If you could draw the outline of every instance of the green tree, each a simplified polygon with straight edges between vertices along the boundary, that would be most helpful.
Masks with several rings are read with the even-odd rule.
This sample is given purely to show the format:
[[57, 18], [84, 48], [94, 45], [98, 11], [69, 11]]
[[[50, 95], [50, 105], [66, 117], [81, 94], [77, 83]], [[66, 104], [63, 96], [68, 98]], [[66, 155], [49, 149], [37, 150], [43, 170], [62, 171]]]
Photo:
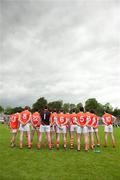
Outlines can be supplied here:
[[76, 109], [76, 105], [72, 103], [70, 105], [70, 112], [74, 109]]
[[70, 104], [68, 103], [64, 103], [63, 105], [63, 109], [65, 113], [70, 111]]
[[112, 114], [113, 112], [113, 108], [110, 103], [106, 103], [104, 106], [104, 111], [108, 111], [107, 112]]
[[51, 110], [57, 109], [55, 110], [60, 111], [62, 107], [63, 103], [63, 101], [59, 100], [57, 101], [49, 102], [48, 104], [48, 108]]
[[4, 113], [8, 115], [15, 113], [14, 112], [12, 107], [9, 107], [5, 108], [5, 109]]
[[4, 110], [4, 109], [1, 105], [0, 107], [0, 113], [5, 111]]
[[117, 117], [120, 117], [120, 109], [116, 108], [115, 108], [113, 112], [113, 115]]
[[102, 116], [104, 113], [104, 106], [100, 103], [98, 103], [98, 105], [96, 109], [96, 113], [98, 116]]
[[12, 108], [13, 113], [15, 113], [23, 111], [23, 108], [19, 106], [20, 107], [16, 107]]
[[43, 97], [39, 98], [32, 106], [32, 110], [33, 112], [44, 109], [44, 108], [47, 104], [47, 100]]
[[79, 112], [80, 107], [83, 107], [83, 104], [81, 102], [76, 105], [77, 112]]
[[96, 99], [95, 98], [91, 98], [85, 101], [85, 109], [92, 110], [90, 109], [95, 109], [93, 110], [97, 111], [98, 105], [98, 103]]

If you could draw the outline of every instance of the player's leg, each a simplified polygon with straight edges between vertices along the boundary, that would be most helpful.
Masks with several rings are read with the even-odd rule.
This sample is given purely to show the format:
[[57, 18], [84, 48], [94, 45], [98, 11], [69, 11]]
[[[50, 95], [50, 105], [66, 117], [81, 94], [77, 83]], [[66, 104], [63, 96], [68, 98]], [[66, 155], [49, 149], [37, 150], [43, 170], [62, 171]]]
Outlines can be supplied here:
[[32, 129], [31, 134], [31, 145], [33, 142], [34, 135], [36, 130], [34, 129]]
[[42, 136], [42, 132], [39, 132], [38, 143], [37, 144], [37, 148], [40, 149], [41, 147]]
[[60, 130], [58, 126], [56, 126], [56, 148], [59, 149], [60, 143]]
[[40, 128], [36, 129], [37, 137], [37, 145], [39, 141], [39, 132], [40, 134], [39, 129]]
[[93, 128], [94, 127], [88, 127], [89, 137], [90, 141], [89, 146], [90, 144], [91, 149], [94, 149], [94, 136], [93, 131], [94, 133]]
[[55, 129], [54, 131], [54, 127], [53, 125], [50, 129], [51, 144], [52, 148], [54, 147], [54, 135]]
[[112, 146], [115, 147], [115, 140], [113, 132], [113, 126], [111, 124], [109, 127], [109, 132], [111, 136], [112, 142]]
[[77, 128], [77, 150], [80, 151], [81, 145], [81, 127], [79, 125]]
[[11, 147], [15, 147], [16, 143], [16, 138], [17, 130], [15, 131], [16, 130], [12, 130], [11, 145]]
[[50, 130], [50, 126], [48, 126], [50, 125], [46, 126], [46, 133], [48, 144], [49, 149], [52, 149], [51, 142]]
[[38, 139], [37, 148], [40, 149], [41, 147], [42, 135], [43, 132], [44, 134], [44, 126], [42, 124], [39, 129], [39, 134]]
[[66, 141], [67, 131], [66, 126], [63, 126], [62, 130], [63, 136], [64, 149], [66, 150]]
[[74, 125], [71, 125], [70, 128], [70, 149], [73, 149], [74, 147]]
[[91, 146], [90, 144], [92, 150], [93, 148], [94, 150], [94, 136], [93, 132], [90, 132]]
[[115, 143], [115, 138], [113, 134], [113, 132], [109, 134], [111, 134], [112, 144], [112, 146], [115, 147], [116, 146]]
[[100, 146], [100, 138], [98, 129], [99, 128], [95, 129], [95, 133], [97, 141], [97, 146]]
[[89, 139], [88, 126], [87, 128], [86, 126], [82, 128], [82, 132], [84, 136], [85, 150], [86, 151], [88, 151], [89, 147]]
[[107, 147], [108, 133], [109, 132], [105, 132], [104, 139], [104, 147]]
[[107, 126], [105, 126], [104, 129], [104, 147], [107, 147], [108, 135], [109, 131], [109, 127]]
[[23, 147], [23, 137], [24, 133], [21, 129], [20, 134], [20, 149], [24, 148]]
[[27, 133], [27, 135], [28, 139], [27, 137], [28, 143], [28, 148], [30, 149], [32, 147], [31, 144], [31, 136], [30, 131], [25, 132]]

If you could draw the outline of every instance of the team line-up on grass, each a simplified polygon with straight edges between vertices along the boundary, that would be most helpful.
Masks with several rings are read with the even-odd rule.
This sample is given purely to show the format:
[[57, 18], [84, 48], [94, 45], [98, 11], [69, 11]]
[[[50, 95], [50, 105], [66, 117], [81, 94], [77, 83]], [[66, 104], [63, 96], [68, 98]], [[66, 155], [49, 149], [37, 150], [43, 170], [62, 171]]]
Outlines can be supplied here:
[[[19, 146], [21, 150], [23, 147], [23, 138], [24, 132], [26, 135], [28, 148], [31, 149], [32, 147], [33, 138], [36, 131], [37, 135], [37, 140], [36, 144], [38, 149], [41, 149], [42, 135], [45, 131], [46, 135], [49, 149], [51, 150], [54, 146], [54, 143], [53, 138], [55, 133], [56, 135], [56, 148], [59, 149], [60, 145], [60, 135], [62, 132], [63, 136], [63, 146], [66, 151], [67, 144], [66, 140], [66, 136], [69, 131], [70, 139], [70, 149], [74, 149], [74, 135], [76, 136], [77, 140], [77, 150], [80, 151], [81, 147], [81, 140], [82, 134], [84, 137], [84, 148], [86, 152], [90, 149], [88, 148], [94, 149], [95, 145], [94, 140], [94, 134], [96, 135], [97, 145], [98, 146], [100, 146], [100, 139], [98, 129], [98, 124], [99, 118], [96, 114], [95, 116], [94, 110], [90, 110], [86, 109], [86, 112], [84, 112], [84, 108], [80, 106], [79, 113], [76, 113], [74, 109], [71, 114], [69, 113], [64, 114], [62, 110], [59, 113], [55, 110], [51, 113], [46, 106], [44, 110], [39, 113], [37, 111], [32, 114], [29, 110], [29, 107], [26, 106], [22, 112], [13, 114], [10, 115], [9, 126], [11, 130], [12, 134], [11, 141], [10, 143], [11, 147], [15, 147], [16, 143], [16, 136], [19, 129], [20, 133], [20, 142]], [[113, 133], [113, 128], [112, 124], [117, 119], [112, 115], [106, 112], [105, 112], [102, 118], [104, 125], [104, 144], [105, 148], [107, 146], [108, 134], [111, 134], [112, 146], [115, 147], [115, 139]]]

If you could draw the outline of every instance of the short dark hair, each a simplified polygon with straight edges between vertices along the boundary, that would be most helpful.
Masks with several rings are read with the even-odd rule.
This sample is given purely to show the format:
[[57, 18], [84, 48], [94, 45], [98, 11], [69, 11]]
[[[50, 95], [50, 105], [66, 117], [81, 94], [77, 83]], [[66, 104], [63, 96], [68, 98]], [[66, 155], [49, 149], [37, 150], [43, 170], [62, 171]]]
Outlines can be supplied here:
[[30, 110], [30, 107], [29, 106], [25, 106], [24, 109], [25, 110]]
[[91, 108], [90, 113], [94, 113], [96, 112], [92, 109]]
[[48, 109], [48, 108], [47, 104], [44, 108], [44, 109]]
[[82, 107], [80, 107], [79, 110], [83, 112], [84, 112], [84, 108]]
[[88, 112], [89, 112], [89, 108], [85, 108], [85, 111]]
[[72, 108], [72, 113], [77, 111], [76, 110], [75, 107], [73, 110]]

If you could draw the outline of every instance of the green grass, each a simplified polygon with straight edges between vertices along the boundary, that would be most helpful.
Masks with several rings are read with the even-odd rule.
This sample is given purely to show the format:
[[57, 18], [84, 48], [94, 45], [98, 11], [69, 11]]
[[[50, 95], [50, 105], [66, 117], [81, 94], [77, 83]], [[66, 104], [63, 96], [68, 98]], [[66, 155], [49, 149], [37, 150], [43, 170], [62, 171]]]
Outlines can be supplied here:
[[[43, 147], [40, 151], [36, 149], [35, 141], [34, 139], [33, 147], [30, 151], [26, 146], [21, 151], [18, 146], [15, 148], [9, 148], [10, 133], [8, 127], [4, 125], [0, 124], [0, 180], [20, 180], [18, 179], [25, 180], [115, 180], [120, 179], [120, 128], [114, 128], [114, 134], [116, 139], [117, 147], [113, 149], [109, 140], [109, 145], [107, 148], [101, 147], [101, 153], [96, 153], [91, 150], [88, 153], [84, 152], [83, 147], [80, 153], [75, 150], [69, 150], [69, 145], [65, 153], [63, 147], [59, 150], [54, 149], [50, 151], [47, 147]], [[99, 127], [100, 132], [101, 142], [103, 145], [103, 138], [104, 134], [103, 131], [103, 127]], [[18, 133], [17, 142], [17, 146], [19, 143], [19, 135]]]

